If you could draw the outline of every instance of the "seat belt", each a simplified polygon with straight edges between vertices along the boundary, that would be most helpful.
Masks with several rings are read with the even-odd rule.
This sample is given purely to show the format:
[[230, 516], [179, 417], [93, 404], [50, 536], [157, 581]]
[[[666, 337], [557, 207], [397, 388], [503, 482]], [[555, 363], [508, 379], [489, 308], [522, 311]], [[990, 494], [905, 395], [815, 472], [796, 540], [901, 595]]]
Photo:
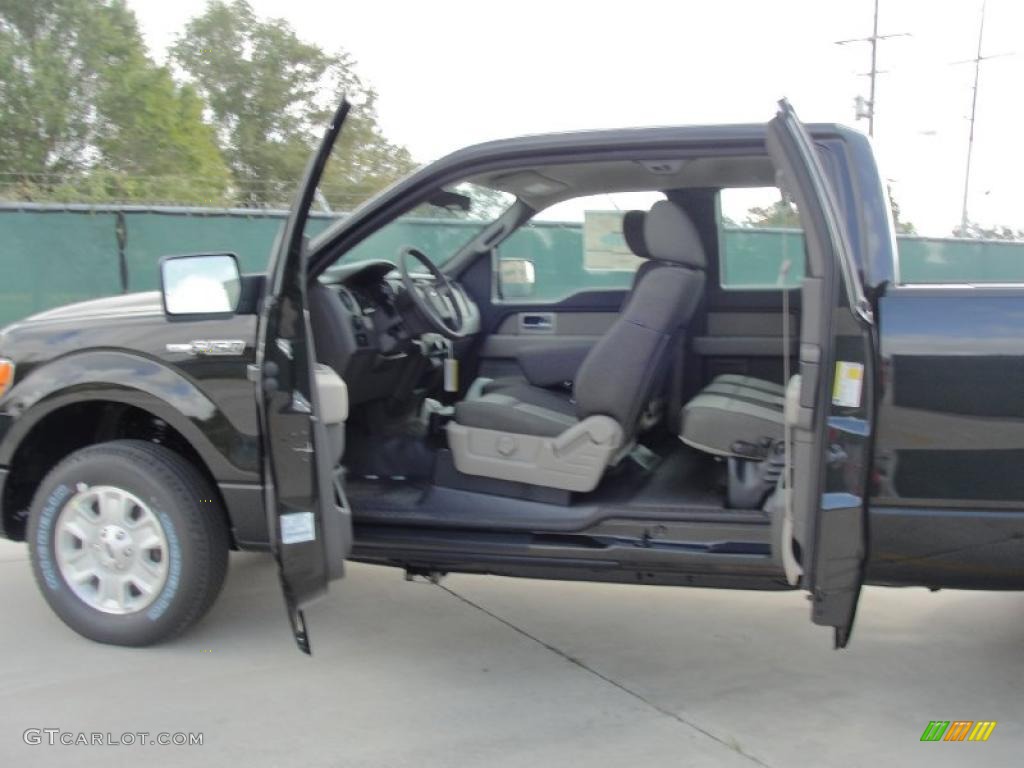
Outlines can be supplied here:
[[[780, 266], [778, 280], [782, 293], [783, 368], [785, 387], [784, 414], [784, 461], [783, 476], [784, 512], [780, 540], [781, 559], [787, 582], [795, 587], [803, 571], [796, 559], [792, 547], [794, 525], [793, 504], [792, 427], [791, 380], [790, 350], [791, 346], [791, 319], [789, 305], [789, 288], [785, 285], [791, 265], [790, 259], [785, 259]], [[799, 402], [799, 388], [795, 398]]]

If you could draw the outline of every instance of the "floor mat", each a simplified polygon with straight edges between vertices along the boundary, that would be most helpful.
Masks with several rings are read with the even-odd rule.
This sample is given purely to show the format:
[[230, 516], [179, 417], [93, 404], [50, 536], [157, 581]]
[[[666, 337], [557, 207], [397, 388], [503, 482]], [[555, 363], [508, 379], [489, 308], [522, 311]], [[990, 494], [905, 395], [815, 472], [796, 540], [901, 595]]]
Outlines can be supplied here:
[[725, 475], [724, 465], [708, 455], [678, 443], [667, 455], [661, 456], [654, 467], [645, 467], [628, 459], [613, 471], [607, 474], [598, 488], [586, 497], [587, 503], [616, 504], [632, 506], [669, 506], [692, 505], [720, 507], [723, 503]]
[[349, 503], [354, 513], [358, 515], [360, 508], [372, 508], [376, 510], [413, 510], [418, 506], [424, 493], [424, 489], [408, 482], [360, 480], [346, 480], [345, 487]]

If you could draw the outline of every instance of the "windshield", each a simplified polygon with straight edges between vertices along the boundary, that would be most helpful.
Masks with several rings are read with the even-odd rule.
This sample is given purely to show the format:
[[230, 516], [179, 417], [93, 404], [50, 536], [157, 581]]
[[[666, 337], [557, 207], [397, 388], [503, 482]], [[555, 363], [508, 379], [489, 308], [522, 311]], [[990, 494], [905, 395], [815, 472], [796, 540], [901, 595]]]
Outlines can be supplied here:
[[[482, 230], [505, 212], [516, 201], [513, 195], [464, 181], [438, 190], [428, 201], [399, 216], [348, 251], [327, 270], [327, 276], [338, 267], [355, 262], [380, 259], [396, 261], [400, 249], [411, 246], [417, 248], [440, 267]], [[314, 219], [308, 231], [314, 235], [330, 221]], [[322, 222], [321, 227], [314, 229], [315, 222]]]

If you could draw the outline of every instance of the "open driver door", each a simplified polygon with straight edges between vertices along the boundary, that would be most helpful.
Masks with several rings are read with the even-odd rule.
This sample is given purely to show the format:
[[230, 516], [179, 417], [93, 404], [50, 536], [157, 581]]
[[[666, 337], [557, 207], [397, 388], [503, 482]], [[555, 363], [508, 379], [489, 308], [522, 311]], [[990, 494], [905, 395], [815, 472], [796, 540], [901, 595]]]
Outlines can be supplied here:
[[343, 98], [316, 154], [311, 159], [269, 266], [259, 326], [256, 361], [253, 371], [260, 422], [265, 505], [272, 548], [278, 565], [289, 619], [299, 648], [307, 654], [311, 652], [302, 607], [327, 591], [329, 581], [342, 577], [345, 559], [352, 547], [352, 524], [339, 474], [335, 474], [336, 450], [332, 450], [327, 429], [342, 429], [348, 406], [344, 382], [332, 371], [317, 367], [308, 309], [305, 227], [318, 185], [349, 110], [349, 103]]

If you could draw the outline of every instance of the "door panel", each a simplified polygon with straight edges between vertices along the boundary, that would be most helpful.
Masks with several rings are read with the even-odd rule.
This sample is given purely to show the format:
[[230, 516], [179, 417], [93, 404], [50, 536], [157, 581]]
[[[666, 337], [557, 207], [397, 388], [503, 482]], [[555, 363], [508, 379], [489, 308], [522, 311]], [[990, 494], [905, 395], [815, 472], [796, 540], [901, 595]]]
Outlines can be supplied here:
[[[705, 384], [720, 374], [737, 374], [751, 376], [779, 383], [783, 381], [783, 358], [782, 309], [776, 312], [754, 311], [712, 311], [707, 314], [706, 332], [692, 340], [692, 349], [700, 364]], [[789, 344], [790, 368], [794, 370], [799, 345], [795, 333]], [[798, 315], [791, 313], [791, 328], [798, 328]]]
[[302, 607], [325, 592], [329, 581], [343, 576], [343, 562], [352, 545], [352, 525], [340, 478], [333, 477], [333, 455], [323, 419], [315, 367], [316, 359], [308, 311], [305, 224], [320, 179], [350, 106], [343, 98], [318, 150], [309, 163], [270, 266], [259, 329], [259, 339], [253, 377], [259, 409], [264, 466], [264, 494], [271, 544], [277, 562], [288, 615], [297, 644], [304, 653], [311, 653]]
[[[506, 316], [497, 329], [496, 335], [531, 335], [537, 333], [543, 333], [560, 336], [601, 336], [609, 329], [618, 316], [618, 312], [605, 312], [601, 311], [587, 312], [567, 310], [559, 311], [530, 311], [517, 312]], [[549, 321], [546, 325], [539, 321]]]
[[510, 311], [500, 321], [495, 332], [485, 338], [480, 349], [479, 375], [491, 378], [510, 376], [525, 376], [544, 364], [540, 359], [554, 360], [561, 354], [564, 358], [560, 363], [564, 370], [571, 370], [567, 380], [572, 378], [578, 365], [589, 350], [613, 324], [619, 313], [602, 309], [587, 311], [571, 309], [555, 310], [545, 308]]
[[863, 294], [834, 195], [811, 140], [789, 104], [783, 100], [777, 117], [769, 124], [767, 145], [773, 160], [783, 175], [786, 188], [795, 200], [806, 237], [807, 267], [801, 290], [801, 315], [798, 388], [787, 410], [788, 485], [776, 547], [791, 579], [799, 575], [801, 586], [811, 592], [813, 622], [833, 627], [836, 647], [848, 644], [863, 579], [867, 545], [866, 500], [874, 405], [874, 331], [872, 314]]

